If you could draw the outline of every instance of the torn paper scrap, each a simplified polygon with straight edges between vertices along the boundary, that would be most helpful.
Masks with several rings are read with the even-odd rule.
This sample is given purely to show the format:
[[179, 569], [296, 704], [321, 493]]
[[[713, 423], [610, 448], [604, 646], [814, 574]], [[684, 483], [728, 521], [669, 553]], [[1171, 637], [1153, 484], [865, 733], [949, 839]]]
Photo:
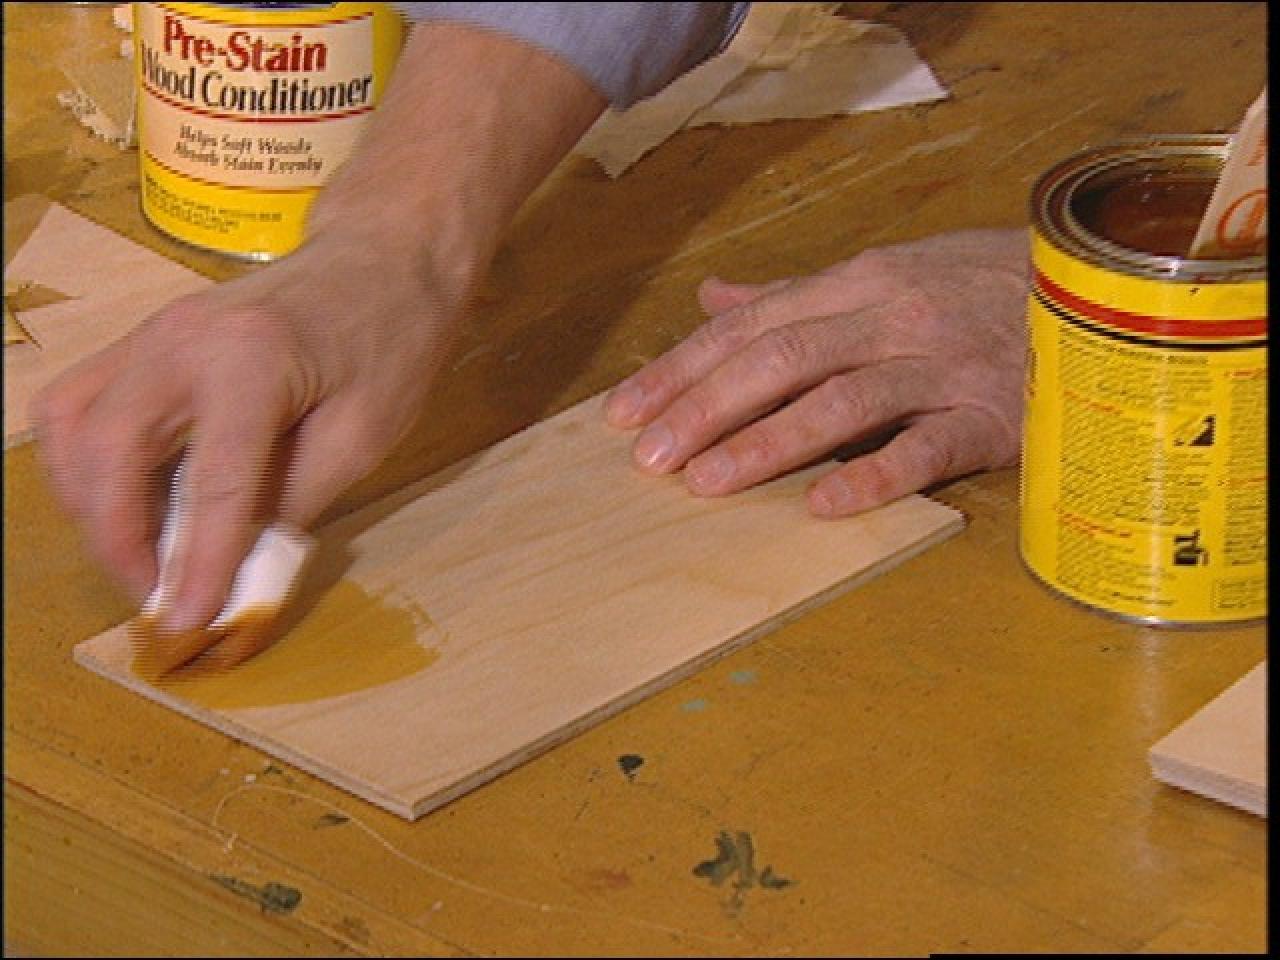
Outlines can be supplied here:
[[827, 44], [801, 53], [788, 70], [753, 70], [740, 77], [714, 101], [694, 114], [687, 126], [760, 122], [780, 117], [806, 118], [874, 111], [909, 104], [935, 101], [947, 95], [930, 70], [916, 55], [903, 35], [891, 26], [869, 25], [853, 46]]
[[[132, 38], [122, 40], [119, 57], [104, 61], [90, 60], [68, 54], [59, 59], [58, 65], [73, 88], [57, 93], [57, 102], [70, 111], [75, 118], [97, 136], [123, 150], [133, 146], [136, 141], [135, 119], [136, 87], [132, 60]], [[124, 4], [112, 9], [112, 24], [124, 32], [132, 29], [131, 5]]]
[[681, 129], [709, 124], [743, 124], [770, 120], [844, 115], [942, 99], [947, 93], [898, 29], [885, 25], [844, 19], [834, 14], [835, 3], [772, 3], [755, 5], [729, 48], [683, 76], [661, 92], [623, 111], [609, 111], [587, 132], [576, 151], [597, 160], [610, 176], [617, 176], [652, 149]]
[[38, 346], [34, 337], [21, 321], [16, 312], [11, 306], [9, 295], [6, 289], [4, 300], [4, 343], [6, 347], [16, 344], [30, 343]]

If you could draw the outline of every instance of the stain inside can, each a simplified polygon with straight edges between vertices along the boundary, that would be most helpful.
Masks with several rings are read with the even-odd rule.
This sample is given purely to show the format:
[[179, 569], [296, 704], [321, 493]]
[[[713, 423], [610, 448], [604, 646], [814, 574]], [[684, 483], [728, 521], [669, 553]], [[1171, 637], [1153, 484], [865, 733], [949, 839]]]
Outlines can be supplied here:
[[[1136, 251], [1156, 256], [1187, 257], [1216, 185], [1216, 180], [1206, 172], [1146, 173], [1135, 178], [1116, 181], [1105, 179], [1082, 188], [1072, 199], [1072, 213], [1085, 228], [1111, 242]], [[1234, 259], [1265, 254], [1267, 241], [1262, 237], [1246, 248], [1235, 250], [1222, 257]]]

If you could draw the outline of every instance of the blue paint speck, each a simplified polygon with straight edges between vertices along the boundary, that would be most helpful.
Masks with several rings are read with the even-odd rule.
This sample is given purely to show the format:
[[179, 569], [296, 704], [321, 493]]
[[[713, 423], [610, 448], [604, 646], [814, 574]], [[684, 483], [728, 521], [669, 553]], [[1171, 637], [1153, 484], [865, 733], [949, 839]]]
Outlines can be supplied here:
[[701, 698], [686, 701], [682, 704], [680, 709], [685, 712], [700, 712], [706, 710], [709, 705], [708, 700]]
[[758, 676], [756, 672], [752, 670], [740, 670], [730, 673], [730, 681], [739, 685], [748, 685], [753, 683], [757, 680]]

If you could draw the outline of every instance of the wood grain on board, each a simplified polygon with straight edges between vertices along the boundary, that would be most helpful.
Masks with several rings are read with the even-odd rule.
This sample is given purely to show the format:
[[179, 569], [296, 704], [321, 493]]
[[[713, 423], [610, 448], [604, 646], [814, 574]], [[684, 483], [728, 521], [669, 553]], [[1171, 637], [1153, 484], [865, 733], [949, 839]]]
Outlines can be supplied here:
[[1267, 668], [1264, 660], [1154, 745], [1148, 753], [1153, 774], [1164, 783], [1200, 794], [1266, 817], [1267, 792]]
[[859, 517], [824, 522], [808, 515], [802, 495], [813, 471], [801, 472], [729, 498], [692, 497], [677, 477], [642, 477], [629, 463], [630, 435], [604, 426], [599, 395], [325, 528], [294, 607], [294, 623], [273, 648], [229, 672], [152, 685], [133, 672], [129, 639], [123, 625], [79, 644], [74, 655], [79, 663], [144, 695], [312, 772], [399, 815], [415, 819], [822, 602], [962, 529], [959, 512], [914, 495]]
[[45, 198], [27, 196], [6, 203], [5, 288], [31, 285], [51, 292], [51, 302], [19, 312], [18, 319], [31, 336], [31, 341], [4, 346], [4, 419], [6, 448], [30, 438], [29, 403], [39, 390], [67, 368], [128, 332], [149, 314], [175, 298], [207, 287], [212, 281]]

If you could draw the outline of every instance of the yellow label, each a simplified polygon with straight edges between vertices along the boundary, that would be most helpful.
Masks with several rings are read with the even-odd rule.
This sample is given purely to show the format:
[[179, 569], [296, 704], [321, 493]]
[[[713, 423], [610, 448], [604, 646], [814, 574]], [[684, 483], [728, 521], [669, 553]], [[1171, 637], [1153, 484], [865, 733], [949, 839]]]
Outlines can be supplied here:
[[253, 5], [134, 3], [134, 23], [142, 206], [148, 220], [169, 234], [202, 247], [257, 259], [270, 259], [293, 250], [303, 239], [307, 211], [317, 192], [349, 156], [382, 93], [403, 41], [401, 17], [385, 3], [332, 3], [267, 10]]
[[1072, 258], [1037, 236], [1032, 250], [1038, 276], [1028, 309], [1031, 343], [1022, 470], [1022, 554], [1033, 573], [1068, 596], [1100, 609], [1134, 618], [1192, 625], [1237, 622], [1266, 616], [1267, 434], [1266, 288], [1264, 282], [1190, 285], [1120, 275]]

